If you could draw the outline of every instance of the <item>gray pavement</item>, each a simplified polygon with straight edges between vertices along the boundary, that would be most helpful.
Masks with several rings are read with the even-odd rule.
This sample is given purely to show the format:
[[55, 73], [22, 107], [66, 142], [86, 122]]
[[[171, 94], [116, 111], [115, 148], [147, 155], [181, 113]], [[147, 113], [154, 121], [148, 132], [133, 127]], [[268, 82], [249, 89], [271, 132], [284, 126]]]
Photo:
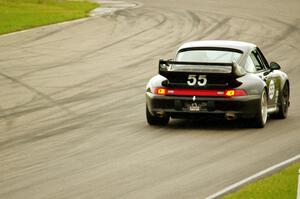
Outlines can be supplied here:
[[[84, 198], [91, 199], [131, 198], [148, 199], [203, 198], [227, 186], [270, 166], [300, 153], [300, 58], [300, 1], [296, 0], [229, 0], [225, 1], [215, 0], [166, 0], [162, 1], [140, 0], [143, 6], [135, 9], [122, 10], [110, 15], [93, 17], [89, 19], [37, 28], [19, 33], [0, 36], [0, 199]], [[158, 58], [170, 58], [179, 45], [187, 41], [202, 39], [228, 39], [249, 41], [258, 44], [269, 59], [279, 62], [290, 77], [292, 87], [291, 106], [287, 120], [270, 120], [264, 129], [254, 129], [242, 128], [233, 122], [213, 121], [208, 120], [196, 121], [172, 120], [168, 127], [151, 127], [146, 124], [145, 115], [144, 88], [148, 80], [157, 73]]]

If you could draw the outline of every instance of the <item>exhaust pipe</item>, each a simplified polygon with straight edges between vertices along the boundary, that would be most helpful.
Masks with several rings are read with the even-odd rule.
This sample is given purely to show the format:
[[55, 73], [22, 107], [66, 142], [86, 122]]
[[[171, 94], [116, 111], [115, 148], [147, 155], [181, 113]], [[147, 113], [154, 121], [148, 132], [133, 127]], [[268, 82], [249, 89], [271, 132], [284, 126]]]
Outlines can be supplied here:
[[235, 120], [236, 118], [236, 117], [235, 113], [231, 112], [227, 112], [226, 114], [225, 112], [225, 119], [230, 121], [231, 120]]
[[165, 116], [165, 112], [161, 111], [157, 111], [159, 112], [156, 112], [155, 116], [156, 114], [156, 116], [161, 118]]

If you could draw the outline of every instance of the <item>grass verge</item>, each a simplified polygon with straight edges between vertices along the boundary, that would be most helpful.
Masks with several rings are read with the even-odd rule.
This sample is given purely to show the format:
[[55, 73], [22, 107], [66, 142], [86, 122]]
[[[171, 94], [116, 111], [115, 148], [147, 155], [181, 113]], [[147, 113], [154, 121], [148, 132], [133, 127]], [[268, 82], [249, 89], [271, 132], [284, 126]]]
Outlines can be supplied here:
[[84, 0], [80, 1], [62, 0], [0, 0], [0, 34], [3, 34], [20, 30], [22, 30], [34, 27], [56, 23], [69, 20], [81, 18], [87, 16], [89, 11], [99, 6], [98, 4], [90, 2]]
[[246, 186], [235, 192], [223, 197], [223, 199], [291, 199], [296, 198], [297, 192], [298, 175], [298, 171], [300, 168], [300, 161], [276, 173], [271, 176], [264, 178]]

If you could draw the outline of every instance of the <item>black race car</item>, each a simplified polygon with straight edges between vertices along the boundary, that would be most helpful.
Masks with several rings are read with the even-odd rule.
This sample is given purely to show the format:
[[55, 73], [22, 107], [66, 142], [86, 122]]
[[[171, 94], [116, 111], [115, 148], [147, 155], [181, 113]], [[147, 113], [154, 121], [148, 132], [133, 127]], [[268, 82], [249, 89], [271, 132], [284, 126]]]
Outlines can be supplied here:
[[186, 43], [180, 47], [174, 60], [159, 60], [159, 74], [153, 77], [148, 83], [146, 89], [146, 114], [147, 120], [150, 125], [164, 125], [168, 124], [170, 117], [175, 118], [198, 118], [210, 116], [217, 116], [226, 118], [228, 120], [233, 120], [237, 118], [243, 118], [254, 126], [260, 128], [264, 127], [267, 121], [268, 115], [274, 117], [283, 119], [287, 117], [288, 110], [290, 103], [289, 99], [290, 95], [290, 84], [287, 75], [281, 71], [279, 64], [272, 62], [269, 64], [259, 48], [255, 45], [250, 43], [234, 41], [225, 41], [216, 40], [212, 41], [197, 41]]

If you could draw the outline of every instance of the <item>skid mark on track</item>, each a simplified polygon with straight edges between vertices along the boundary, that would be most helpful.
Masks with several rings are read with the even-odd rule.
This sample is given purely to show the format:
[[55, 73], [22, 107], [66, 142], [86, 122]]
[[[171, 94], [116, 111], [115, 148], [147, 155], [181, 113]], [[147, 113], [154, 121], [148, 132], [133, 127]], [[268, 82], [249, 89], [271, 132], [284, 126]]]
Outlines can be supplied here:
[[[288, 38], [290, 38], [291, 35], [298, 32], [299, 33], [300, 33], [300, 28], [298, 27], [300, 23], [292, 24], [293, 23], [288, 23], [278, 19], [272, 18], [268, 18], [273, 22], [280, 24], [286, 27], [287, 28], [284, 28], [282, 32], [277, 36], [272, 39], [272, 41], [277, 41], [275, 42], [270, 42], [264, 47], [269, 48], [275, 47], [273, 46], [275, 45], [281, 45], [280, 43]], [[299, 39], [300, 38], [296, 39], [299, 40]], [[299, 34], [298, 35], [299, 38]]]
[[64, 134], [67, 134], [75, 130], [81, 129], [80, 128], [85, 125], [81, 122], [78, 122], [78, 120], [72, 119], [73, 121], [66, 120], [61, 122], [59, 122], [39, 128], [36, 130], [32, 130], [31, 134], [26, 134], [12, 137], [12, 138], [0, 142], [0, 151], [13, 147], [17, 145], [22, 145], [39, 141], [52, 137], [56, 136], [60, 136]]
[[90, 56], [89, 57], [94, 55], [95, 54], [99, 53], [99, 52], [104, 50], [108, 48], [118, 44], [129, 39], [137, 36], [147, 32], [153, 29], [157, 28], [165, 23], [167, 19], [166, 16], [163, 16], [162, 20], [155, 25], [153, 26], [136, 33], [128, 36], [112, 43], [95, 50], [93, 53], [90, 52], [86, 54], [86, 56]]
[[59, 108], [65, 112], [69, 115], [74, 115], [75, 113], [57, 103], [56, 101], [49, 96], [32, 87], [25, 83], [20, 81], [17, 79], [9, 76], [5, 74], [0, 72], [0, 74], [3, 78], [4, 77], [21, 86], [24, 87], [34, 93], [38, 95], [49, 102], [53, 105]]
[[[63, 67], [74, 63], [77, 63], [84, 60], [85, 59], [90, 58], [99, 54], [100, 52], [109, 48], [117, 45], [121, 43], [137, 36], [145, 33], [151, 31], [149, 30], [155, 29], [162, 25], [166, 22], [167, 19], [166, 16], [162, 16], [162, 17], [155, 25], [128, 36], [120, 39], [111, 43], [96, 49], [93, 49], [78, 56], [76, 56], [72, 59], [65, 62], [53, 65], [40, 69], [30, 72], [24, 74], [19, 77], [19, 78], [23, 78], [27, 76], [31, 75], [35, 73], [45, 71], [51, 69]], [[124, 12], [126, 11], [121, 11]]]

